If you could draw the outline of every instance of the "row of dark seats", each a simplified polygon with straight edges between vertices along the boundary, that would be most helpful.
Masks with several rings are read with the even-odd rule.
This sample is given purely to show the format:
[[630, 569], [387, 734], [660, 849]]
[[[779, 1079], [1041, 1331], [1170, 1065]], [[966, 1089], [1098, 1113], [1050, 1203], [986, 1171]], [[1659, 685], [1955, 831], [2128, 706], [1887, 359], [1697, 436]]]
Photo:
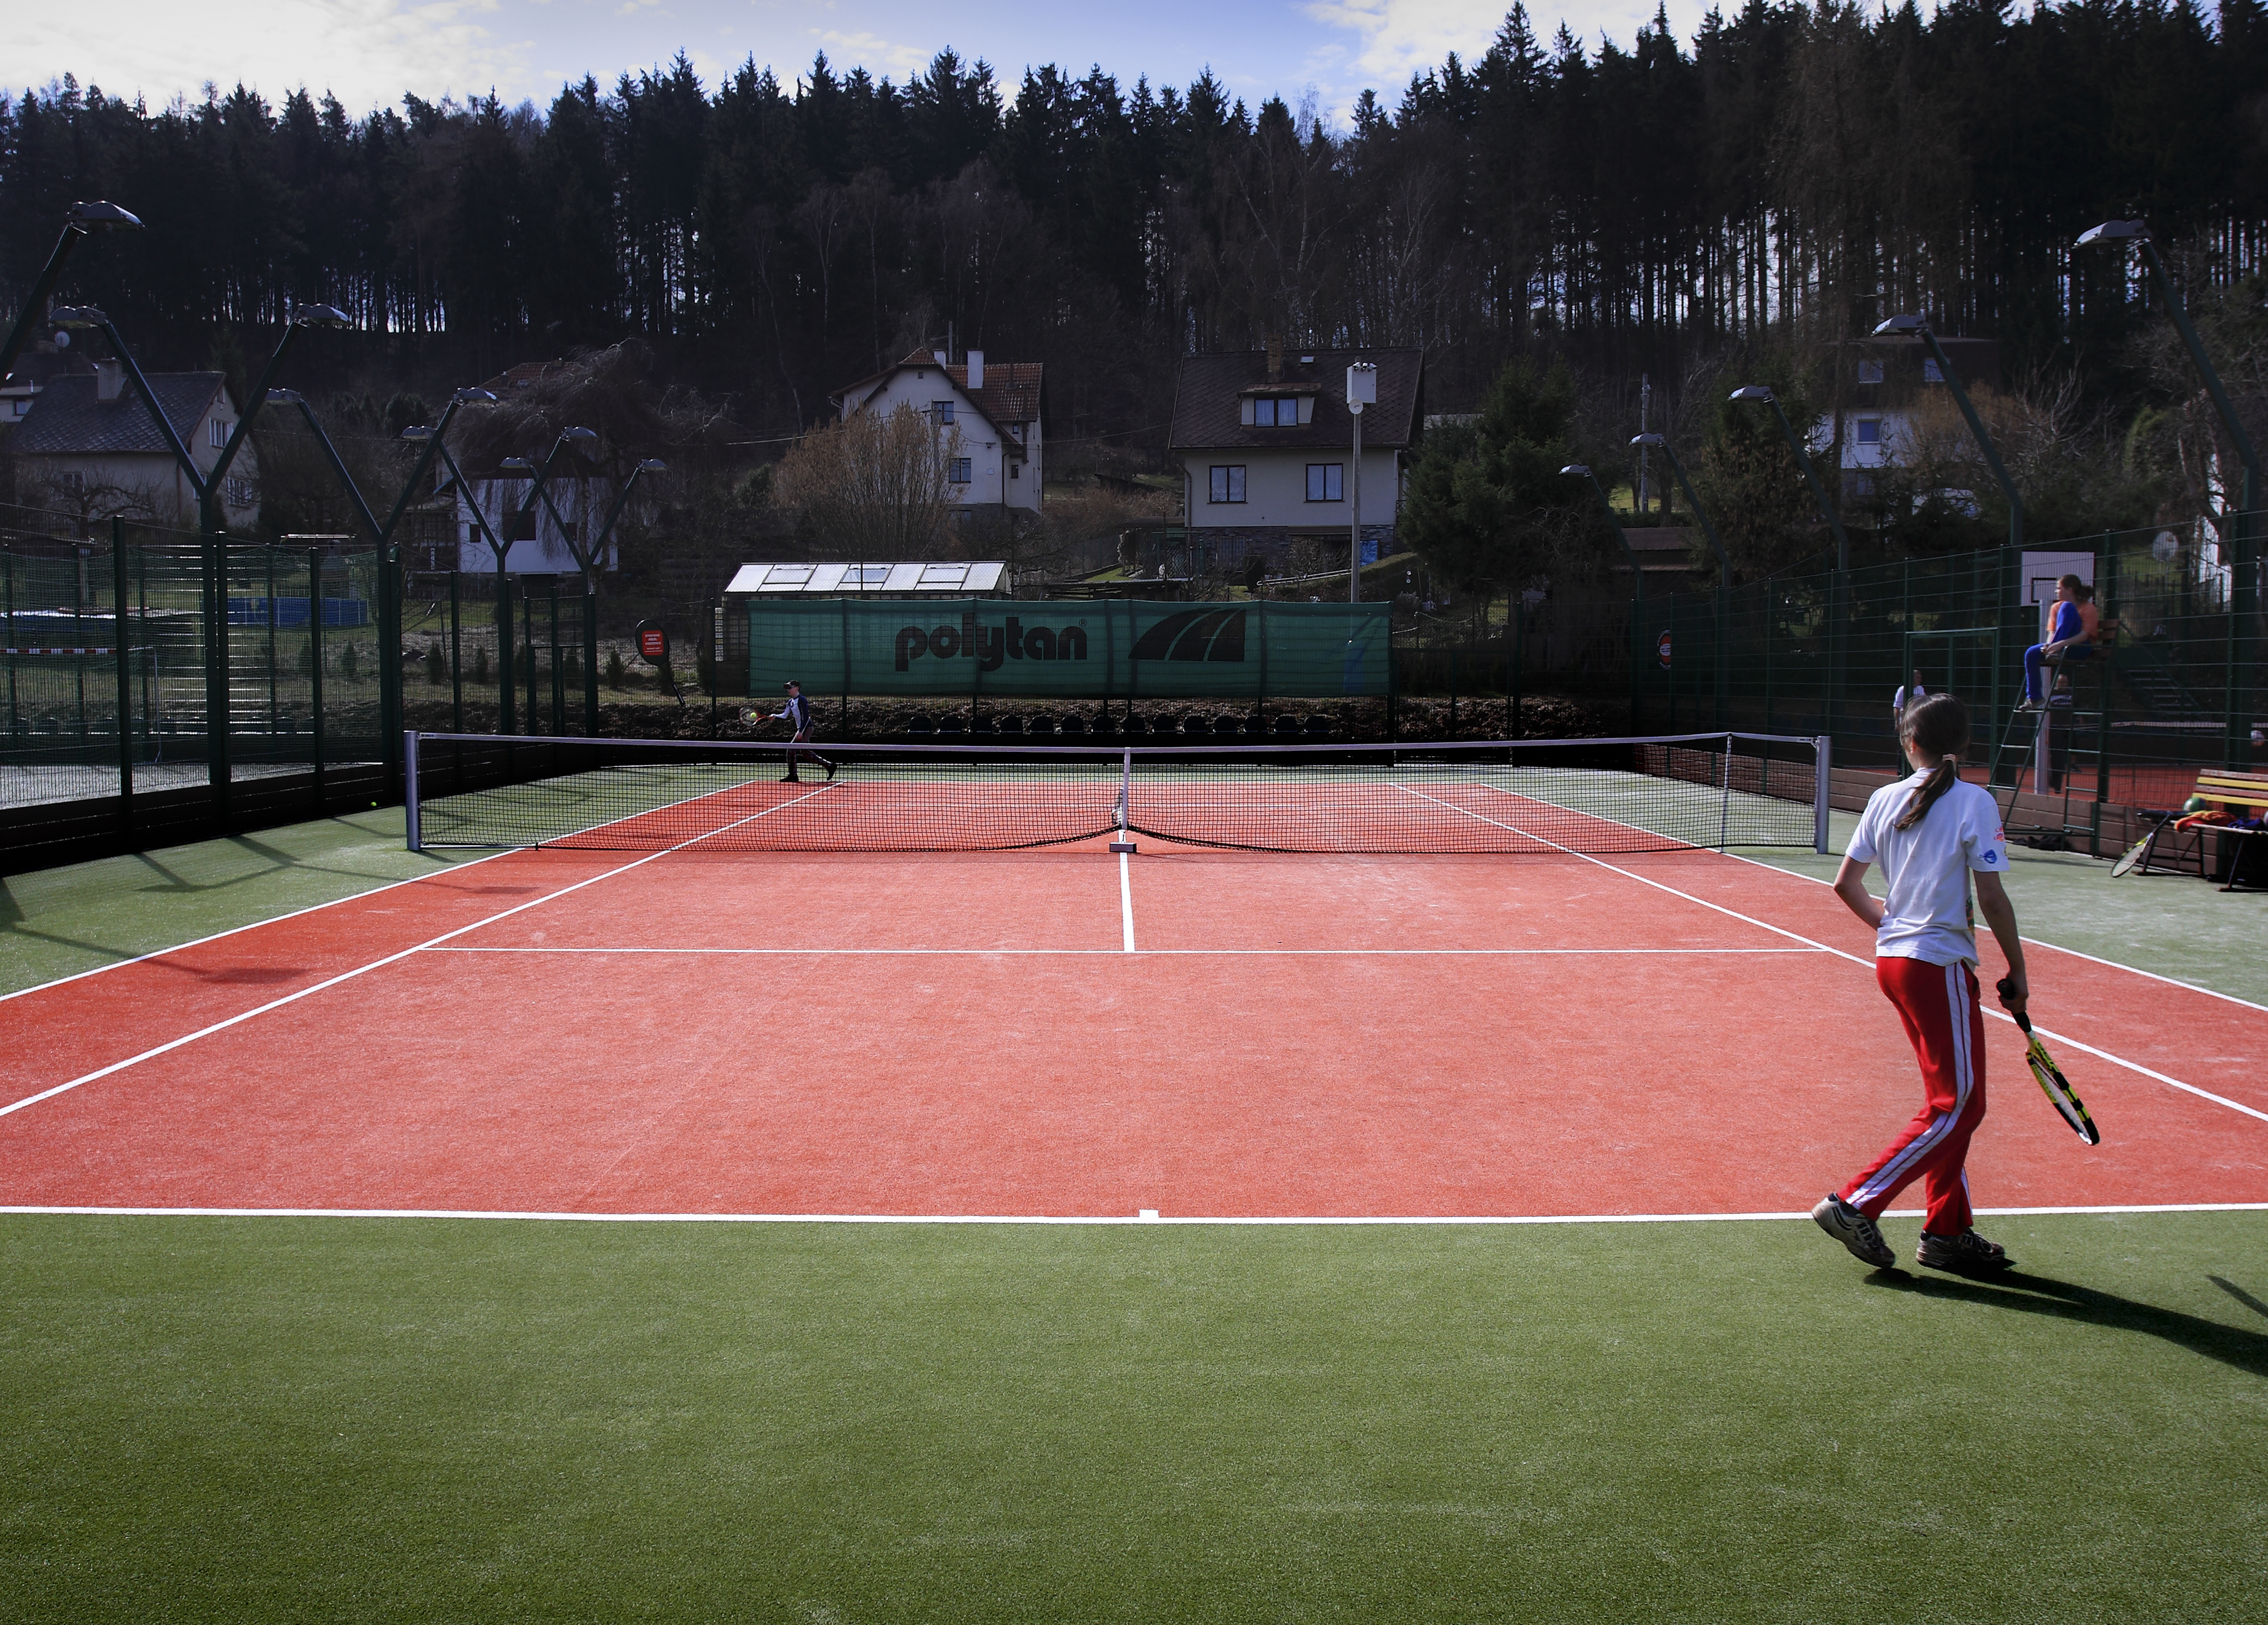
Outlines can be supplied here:
[[1249, 716], [1189, 714], [1149, 717], [1139, 716], [1092, 722], [1078, 714], [1058, 717], [1043, 714], [1027, 717], [1012, 713], [978, 717], [973, 728], [968, 718], [955, 713], [939, 719], [918, 714], [909, 718], [904, 730], [909, 735], [970, 736], [1018, 739], [1097, 737], [1138, 739], [1172, 737], [1223, 739], [1278, 739], [1328, 736], [1335, 731], [1332, 719], [1320, 714], [1301, 718], [1282, 713], [1266, 721]]

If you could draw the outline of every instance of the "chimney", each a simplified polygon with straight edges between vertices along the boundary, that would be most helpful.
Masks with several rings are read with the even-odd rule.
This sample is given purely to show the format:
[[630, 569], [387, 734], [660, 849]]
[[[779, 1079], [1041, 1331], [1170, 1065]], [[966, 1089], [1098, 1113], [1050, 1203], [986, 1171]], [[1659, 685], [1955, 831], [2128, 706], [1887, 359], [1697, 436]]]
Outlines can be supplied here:
[[934, 349], [931, 352], [934, 364], [941, 368], [949, 364], [946, 352], [942, 349]]
[[1283, 360], [1283, 342], [1280, 336], [1271, 335], [1267, 341], [1267, 382], [1272, 385], [1281, 382]]
[[124, 388], [124, 369], [119, 359], [99, 359], [94, 364], [97, 380], [98, 401], [110, 404], [120, 399]]
[[972, 391], [983, 387], [983, 352], [980, 349], [971, 349], [966, 352], [967, 370], [967, 388]]

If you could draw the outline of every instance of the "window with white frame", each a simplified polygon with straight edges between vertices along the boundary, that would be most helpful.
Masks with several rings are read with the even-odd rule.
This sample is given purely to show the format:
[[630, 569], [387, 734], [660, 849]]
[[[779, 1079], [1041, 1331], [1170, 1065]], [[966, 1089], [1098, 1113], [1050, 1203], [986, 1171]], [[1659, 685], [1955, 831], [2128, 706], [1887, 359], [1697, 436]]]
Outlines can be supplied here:
[[1344, 500], [1344, 465], [1336, 463], [1310, 464], [1306, 466], [1306, 499], [1309, 502], [1339, 502]]
[[1943, 383], [1942, 371], [1938, 362], [1933, 358], [1925, 358], [1922, 364], [1923, 378], [1926, 383]]
[[972, 458], [962, 457], [949, 460], [949, 482], [955, 484], [965, 485], [972, 483]]
[[1879, 445], [1881, 442], [1881, 418], [1861, 417], [1855, 420], [1855, 443], [1863, 446]]
[[254, 504], [255, 497], [252, 482], [247, 478], [232, 475], [225, 483], [224, 496], [227, 505], [238, 508], [248, 508]]
[[227, 425], [224, 418], [215, 417], [210, 421], [209, 427], [210, 445], [215, 449], [225, 447], [228, 432]]
[[75, 470], [66, 470], [60, 474], [60, 481], [63, 490], [73, 497], [83, 494], [85, 487], [85, 477], [82, 472]]
[[1885, 374], [1883, 363], [1878, 360], [1862, 360], [1857, 365], [1857, 382], [1862, 385], [1878, 385], [1883, 383]]
[[1216, 504], [1243, 504], [1246, 500], [1246, 466], [1235, 465], [1225, 466], [1211, 466], [1210, 472], [1210, 502]]
[[932, 409], [935, 421], [942, 426], [954, 423], [954, 402], [949, 399], [932, 402]]
[[1300, 421], [1300, 400], [1296, 397], [1261, 397], [1254, 400], [1253, 422], [1256, 427], [1296, 426]]

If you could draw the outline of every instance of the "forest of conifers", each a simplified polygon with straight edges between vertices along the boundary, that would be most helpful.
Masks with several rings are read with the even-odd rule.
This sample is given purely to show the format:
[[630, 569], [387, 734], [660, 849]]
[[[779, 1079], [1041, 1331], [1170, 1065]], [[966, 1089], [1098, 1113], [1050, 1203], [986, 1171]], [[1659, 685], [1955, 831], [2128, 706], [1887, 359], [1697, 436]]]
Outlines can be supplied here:
[[1012, 86], [947, 50], [903, 85], [816, 60], [789, 82], [755, 62], [705, 85], [682, 57], [615, 83], [567, 85], [548, 107], [420, 99], [361, 116], [313, 86], [271, 100], [241, 88], [156, 109], [68, 80], [0, 105], [0, 305], [14, 308], [74, 198], [105, 196], [141, 214], [150, 232], [78, 257], [70, 292], [103, 304], [158, 365], [204, 363], [219, 329], [268, 327], [293, 299], [335, 303], [375, 335], [369, 355], [472, 379], [514, 362], [641, 335], [681, 381], [733, 399], [740, 423], [787, 433], [821, 416], [827, 393], [924, 339], [1048, 362], [1052, 432], [1158, 438], [1179, 354], [1262, 342], [1424, 345], [1433, 409], [1468, 407], [1507, 357], [1545, 349], [1600, 379], [1668, 374], [1774, 332], [1833, 341], [1897, 310], [1926, 310], [1945, 332], [1999, 337], [2011, 381], [2106, 354], [2140, 312], [2116, 255], [2073, 257], [2073, 237], [2102, 217], [2142, 211], [2195, 275], [2225, 285], [2259, 269], [2268, 241], [2268, 4], [2093, 0], [2033, 11], [1957, 0], [1934, 13], [1751, 2], [1681, 44], [1660, 18], [1627, 45], [1552, 35], [1515, 7], [1481, 56], [1443, 64], [1338, 116], [1275, 97], [1249, 107], [1206, 73], [1184, 89], [1042, 66]]

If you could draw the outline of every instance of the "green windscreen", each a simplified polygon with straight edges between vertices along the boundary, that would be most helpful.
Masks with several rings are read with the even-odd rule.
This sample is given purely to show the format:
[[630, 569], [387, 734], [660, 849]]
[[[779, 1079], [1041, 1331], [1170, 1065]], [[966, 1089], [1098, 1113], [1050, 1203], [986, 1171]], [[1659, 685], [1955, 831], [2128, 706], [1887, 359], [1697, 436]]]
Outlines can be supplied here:
[[773, 694], [790, 678], [814, 692], [892, 696], [987, 695], [1059, 698], [1307, 697], [1385, 695], [1390, 683], [1388, 604], [1177, 603], [982, 599], [860, 601], [846, 599], [749, 606], [749, 693]]

